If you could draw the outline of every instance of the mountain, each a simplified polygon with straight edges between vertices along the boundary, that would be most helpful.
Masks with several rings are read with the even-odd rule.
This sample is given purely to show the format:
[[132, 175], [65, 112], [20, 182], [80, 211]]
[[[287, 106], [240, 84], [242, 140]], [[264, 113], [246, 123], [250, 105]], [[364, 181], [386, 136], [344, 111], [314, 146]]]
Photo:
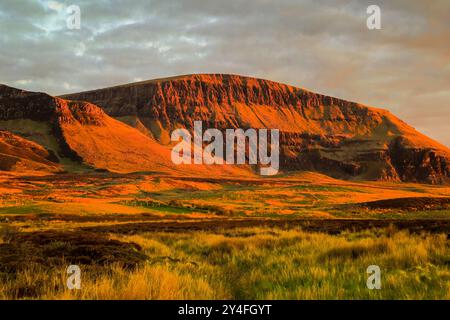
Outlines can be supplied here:
[[280, 129], [281, 160], [280, 167], [282, 171], [301, 170], [317, 171], [337, 178], [438, 183], [447, 183], [450, 175], [450, 150], [445, 146], [425, 136], [387, 111], [311, 92], [307, 90], [266, 80], [234, 75], [206, 74], [202, 75], [189, 75], [146, 81], [67, 95], [62, 98], [89, 102], [99, 106], [109, 115], [135, 128], [148, 137], [168, 145], [171, 130], [181, 127], [192, 129], [194, 120], [202, 120], [206, 128], [267, 128]]
[[29, 92], [9, 87], [4, 85], [0, 85], [0, 170], [17, 171], [42, 171], [51, 172], [80, 170], [88, 168], [120, 172], [151, 171], [172, 174], [176, 173], [183, 174], [204, 173], [248, 174], [248, 170], [237, 168], [200, 167], [176, 166], [172, 163], [170, 154], [171, 150], [138, 130], [108, 116], [100, 107], [88, 102], [71, 101], [51, 96], [44, 93]]

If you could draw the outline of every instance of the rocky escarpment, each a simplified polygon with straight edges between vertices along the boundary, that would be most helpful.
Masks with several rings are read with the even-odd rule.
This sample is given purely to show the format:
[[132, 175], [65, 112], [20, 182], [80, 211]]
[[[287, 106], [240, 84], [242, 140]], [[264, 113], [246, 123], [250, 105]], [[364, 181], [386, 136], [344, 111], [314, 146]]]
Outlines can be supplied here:
[[[271, 124], [282, 126], [285, 131], [297, 132], [302, 131], [321, 134], [325, 131], [332, 134], [345, 130], [349, 132], [360, 133], [367, 132], [367, 125], [376, 125], [383, 120], [377, 112], [356, 103], [317, 94], [301, 89], [265, 80], [229, 75], [195, 75], [156, 80], [62, 96], [74, 100], [90, 101], [100, 106], [110, 115], [115, 117], [136, 116], [146, 119], [156, 120], [165, 128], [169, 130], [180, 124], [187, 127], [192, 127], [195, 120], [202, 120], [211, 126], [228, 128]], [[270, 110], [258, 109], [248, 110], [244, 107], [265, 106]], [[321, 122], [319, 126], [305, 127], [315, 121]], [[270, 117], [264, 117], [271, 111], [280, 111]], [[249, 115], [245, 111], [252, 111]]]
[[387, 111], [373, 108], [271, 81], [231, 75], [189, 75], [148, 81], [63, 96], [68, 99], [88, 101], [100, 106], [110, 115], [134, 126], [146, 134], [156, 138], [162, 143], [168, 143], [171, 130], [180, 127], [192, 128], [194, 120], [204, 121], [204, 127], [223, 129], [228, 128], [272, 128], [281, 130], [281, 170], [316, 170], [335, 177], [344, 178], [441, 183], [446, 182], [450, 174], [450, 152], [448, 148], [426, 137]]

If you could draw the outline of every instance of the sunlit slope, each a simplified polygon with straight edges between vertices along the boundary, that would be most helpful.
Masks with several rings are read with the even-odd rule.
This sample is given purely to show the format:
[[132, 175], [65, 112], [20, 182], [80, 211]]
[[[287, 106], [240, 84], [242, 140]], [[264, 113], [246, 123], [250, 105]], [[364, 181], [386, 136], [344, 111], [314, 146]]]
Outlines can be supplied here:
[[101, 168], [116, 172], [148, 171], [166, 173], [174, 173], [190, 175], [197, 174], [203, 175], [212, 174], [250, 174], [248, 170], [226, 166], [219, 166], [207, 167], [202, 165], [194, 166], [182, 165], [178, 166], [172, 163], [170, 148], [162, 145], [153, 139], [145, 135], [136, 129], [108, 116], [99, 108], [92, 104], [69, 101], [58, 99], [60, 114], [59, 118], [62, 135], [69, 148], [86, 162], [96, 168]]
[[38, 144], [13, 134], [7, 131], [0, 131], [0, 170], [7, 171], [16, 171], [20, 170], [25, 171], [36, 171], [57, 172], [61, 170], [61, 166], [57, 163], [53, 162], [56, 160], [54, 155]]

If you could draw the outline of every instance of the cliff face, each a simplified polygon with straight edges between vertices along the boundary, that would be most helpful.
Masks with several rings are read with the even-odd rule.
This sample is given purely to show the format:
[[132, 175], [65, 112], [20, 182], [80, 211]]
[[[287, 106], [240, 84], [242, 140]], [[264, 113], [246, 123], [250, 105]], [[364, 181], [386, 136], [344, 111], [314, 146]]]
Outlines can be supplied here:
[[270, 81], [231, 75], [189, 75], [148, 81], [62, 96], [72, 100], [88, 101], [103, 108], [107, 114], [136, 127], [142, 132], [164, 144], [168, 142], [171, 130], [180, 127], [192, 128], [194, 120], [202, 120], [205, 128], [271, 128], [281, 130], [281, 170], [314, 170], [339, 178], [403, 181], [414, 181], [432, 183], [445, 183], [450, 175], [450, 152], [448, 148], [424, 136], [385, 110], [372, 108], [356, 103], [318, 94], [302, 89]]
[[[194, 75], [143, 82], [62, 96], [69, 99], [89, 101], [101, 106], [108, 114], [115, 117], [136, 116], [159, 121], [164, 128], [171, 131], [178, 123], [191, 128], [194, 120], [202, 120], [213, 126], [227, 128], [252, 126], [262, 127], [270, 124], [281, 126], [285, 131], [297, 132], [302, 131], [321, 134], [324, 130], [333, 133], [345, 130], [352, 131], [360, 129], [367, 130], [367, 123], [376, 124], [383, 120], [377, 112], [355, 103], [317, 94], [301, 89], [265, 80], [229, 75]], [[315, 120], [320, 126], [309, 127]]]

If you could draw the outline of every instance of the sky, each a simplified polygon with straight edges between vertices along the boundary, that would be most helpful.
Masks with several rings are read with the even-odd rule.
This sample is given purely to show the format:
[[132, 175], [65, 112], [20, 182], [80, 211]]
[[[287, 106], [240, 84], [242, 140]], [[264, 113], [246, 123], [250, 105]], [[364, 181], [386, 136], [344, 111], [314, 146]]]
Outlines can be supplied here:
[[[450, 147], [450, 123], [448, 114], [450, 106], [450, 1], [446, 0], [229, 0], [95, 0], [64, 0], [59, 1], [35, 0], [0, 0], [0, 83], [28, 90], [41, 91], [55, 95], [168, 76], [196, 73], [231, 73], [268, 79], [308, 89], [312, 91], [387, 109], [420, 131]], [[366, 23], [368, 6], [376, 4], [381, 8], [381, 30], [368, 30]], [[67, 8], [76, 4], [81, 10], [81, 29], [69, 30], [66, 20], [70, 18]]]

